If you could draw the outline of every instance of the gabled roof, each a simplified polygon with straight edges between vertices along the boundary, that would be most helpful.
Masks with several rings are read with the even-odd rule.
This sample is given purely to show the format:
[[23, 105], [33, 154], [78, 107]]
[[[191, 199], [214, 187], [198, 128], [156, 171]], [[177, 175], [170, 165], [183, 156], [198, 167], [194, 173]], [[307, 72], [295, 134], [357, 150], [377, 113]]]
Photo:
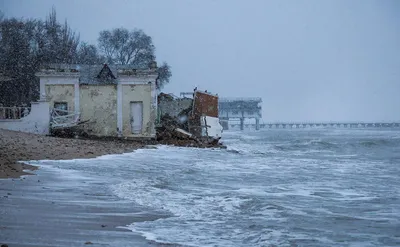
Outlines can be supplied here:
[[101, 70], [97, 76], [98, 79], [116, 79], [116, 78], [111, 70], [107, 64], [104, 64], [103, 68]]
[[116, 84], [116, 80], [115, 82], [117, 72], [115, 68], [113, 66], [109, 66], [106, 64], [102, 65], [82, 65], [78, 66], [78, 67], [80, 74], [79, 80], [81, 84]]

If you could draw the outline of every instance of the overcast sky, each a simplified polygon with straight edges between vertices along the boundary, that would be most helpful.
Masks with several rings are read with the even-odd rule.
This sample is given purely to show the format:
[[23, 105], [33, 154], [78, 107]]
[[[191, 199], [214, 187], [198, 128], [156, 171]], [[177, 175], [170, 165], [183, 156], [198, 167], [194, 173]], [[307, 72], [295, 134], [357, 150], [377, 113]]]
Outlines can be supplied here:
[[305, 0], [301, 1], [235, 0], [123, 0], [119, 1], [83, 0], [0, 0], [0, 8], [7, 17], [45, 18], [54, 4], [60, 21], [67, 19], [71, 27], [80, 34], [81, 40], [96, 44], [99, 31], [119, 27], [142, 29], [153, 38], [158, 62], [166, 61], [171, 65], [173, 74], [170, 84], [163, 91], [178, 94], [182, 91], [192, 91], [195, 86], [203, 90], [211, 91], [225, 97], [263, 97], [263, 121], [317, 120], [400, 120], [400, 1], [394, 0]]

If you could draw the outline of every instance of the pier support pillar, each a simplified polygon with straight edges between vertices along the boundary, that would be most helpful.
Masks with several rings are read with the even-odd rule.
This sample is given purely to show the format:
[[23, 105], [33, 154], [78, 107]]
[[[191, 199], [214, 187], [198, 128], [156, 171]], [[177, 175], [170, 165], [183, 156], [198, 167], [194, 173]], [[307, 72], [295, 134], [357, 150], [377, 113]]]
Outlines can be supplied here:
[[240, 118], [240, 130], [244, 130], [244, 118]]
[[229, 130], [229, 120], [221, 120], [220, 122], [223, 128], [223, 130]]
[[256, 125], [255, 126], [256, 130], [259, 130], [260, 129], [260, 125], [259, 121], [260, 123], [259, 118], [256, 118]]

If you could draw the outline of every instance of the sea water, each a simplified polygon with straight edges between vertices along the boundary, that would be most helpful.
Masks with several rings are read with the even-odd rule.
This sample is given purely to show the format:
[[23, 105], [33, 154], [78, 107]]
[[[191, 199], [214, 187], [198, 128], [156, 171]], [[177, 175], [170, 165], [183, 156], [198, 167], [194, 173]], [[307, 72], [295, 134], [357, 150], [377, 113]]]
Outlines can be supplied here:
[[[104, 156], [94, 159], [62, 161], [62, 169], [76, 171], [103, 181], [104, 189], [124, 200], [162, 213], [166, 217], [153, 221], [131, 223], [127, 228], [155, 242], [183, 246], [400, 246], [400, 129], [269, 129], [260, 131], [224, 132], [223, 141], [227, 149], [203, 149], [162, 146], [138, 150], [128, 154]], [[58, 164], [53, 161], [42, 161], [48, 164]]]

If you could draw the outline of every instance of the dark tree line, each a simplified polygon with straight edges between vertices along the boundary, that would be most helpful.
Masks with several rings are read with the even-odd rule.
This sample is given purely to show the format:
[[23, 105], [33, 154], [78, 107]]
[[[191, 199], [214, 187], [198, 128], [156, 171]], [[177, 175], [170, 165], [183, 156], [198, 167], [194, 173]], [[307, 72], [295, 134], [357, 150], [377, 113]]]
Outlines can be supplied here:
[[[98, 41], [98, 46], [80, 41], [79, 35], [72, 30], [66, 21], [62, 24], [58, 21], [55, 9], [52, 10], [45, 20], [33, 19], [6, 18], [0, 11], [0, 102], [4, 105], [18, 105], [39, 99], [39, 80], [34, 76], [42, 64], [49, 63], [84, 64], [130, 64], [138, 68], [147, 68], [148, 64], [155, 59], [155, 48], [150, 37], [141, 30], [135, 29], [131, 31], [124, 28], [100, 31]], [[168, 64], [164, 62], [159, 68], [158, 89], [168, 83], [171, 76], [171, 70]], [[4, 80], [5, 76], [13, 80]]]

